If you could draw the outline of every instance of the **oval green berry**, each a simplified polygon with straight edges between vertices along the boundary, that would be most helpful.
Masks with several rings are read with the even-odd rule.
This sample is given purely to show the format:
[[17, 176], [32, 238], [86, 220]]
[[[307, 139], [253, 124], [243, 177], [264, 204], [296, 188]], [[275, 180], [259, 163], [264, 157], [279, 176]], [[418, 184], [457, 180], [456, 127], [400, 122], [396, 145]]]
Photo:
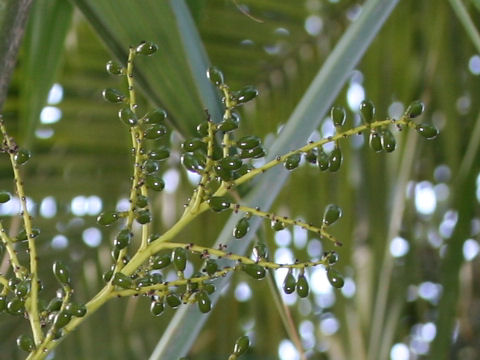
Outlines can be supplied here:
[[84, 304], [70, 303], [66, 305], [65, 310], [68, 313], [72, 316], [80, 318], [86, 315], [87, 310]]
[[186, 153], [181, 156], [181, 161], [183, 166], [189, 171], [193, 172], [198, 173], [204, 169], [204, 167], [193, 154], [187, 153]]
[[421, 115], [424, 111], [424, 105], [422, 101], [416, 100], [409, 105], [406, 111], [406, 115], [410, 118], [415, 118]]
[[103, 281], [108, 282], [110, 281], [113, 275], [113, 270], [109, 270], [105, 272], [104, 272], [102, 276]]
[[245, 103], [252, 100], [256, 97], [258, 96], [258, 90], [254, 87], [250, 85], [248, 85], [243, 88], [237, 92], [235, 93], [236, 101], [240, 104]]
[[144, 131], [144, 136], [145, 138], [150, 140], [154, 140], [158, 139], [163, 136], [167, 133], [167, 129], [164, 125], [160, 124], [155, 124], [148, 126]]
[[[23, 241], [27, 240], [27, 234], [25, 229], [23, 229], [17, 234], [16, 241]], [[40, 233], [40, 229], [36, 228], [32, 228], [32, 233], [31, 231], [30, 237], [33, 238], [37, 237]]]
[[232, 156], [228, 156], [220, 160], [220, 165], [224, 168], [228, 170], [237, 170], [243, 165], [242, 161], [238, 156], [234, 155]]
[[292, 170], [296, 169], [299, 165], [301, 159], [301, 155], [300, 153], [296, 153], [291, 155], [285, 160], [284, 165], [284, 167], [288, 170]]
[[14, 156], [15, 163], [18, 165], [22, 165], [26, 163], [31, 157], [31, 152], [28, 150], [21, 148], [19, 149], [18, 149]]
[[114, 75], [122, 75], [124, 71], [124, 70], [121, 64], [118, 63], [111, 60], [107, 62], [106, 66], [106, 70], [109, 74]]
[[344, 280], [342, 276], [339, 272], [334, 269], [330, 267], [328, 267], [327, 270], [327, 276], [328, 280], [333, 287], [338, 288], [342, 288], [344, 285]]
[[196, 298], [199, 310], [203, 313], [208, 313], [211, 309], [211, 301], [206, 291], [202, 290], [197, 293]]
[[148, 158], [152, 160], [156, 160], [158, 161], [167, 159], [170, 155], [170, 152], [168, 148], [164, 147], [159, 147], [148, 152]]
[[260, 260], [263, 259], [267, 259], [268, 255], [268, 249], [265, 243], [259, 242], [254, 246], [253, 251], [253, 253], [256, 259]]
[[158, 46], [155, 44], [151, 42], [142, 42], [137, 46], [135, 50], [137, 54], [146, 55], [148, 56], [153, 54], [158, 50]]
[[395, 150], [396, 146], [396, 141], [394, 136], [390, 130], [388, 129], [384, 129], [381, 134], [382, 146], [385, 150], [387, 152], [392, 152]]
[[322, 149], [324, 148], [320, 148], [319, 151], [317, 159], [317, 163], [320, 170], [323, 171], [327, 170], [329, 167], [329, 155]]
[[177, 294], [173, 294], [175, 293], [171, 293], [166, 296], [166, 301], [169, 306], [174, 309], [181, 305], [181, 301]]
[[142, 195], [137, 195], [135, 203], [136, 207], [140, 208], [144, 208], [147, 207], [148, 203], [148, 198], [146, 196]]
[[342, 163], [343, 158], [342, 153], [339, 147], [335, 147], [329, 155], [329, 163], [328, 167], [331, 172], [336, 172], [340, 167]]
[[332, 107], [330, 115], [334, 124], [336, 127], [340, 127], [344, 125], [346, 118], [346, 112], [344, 108], [335, 106], [336, 107]]
[[15, 292], [14, 290], [15, 296], [17, 296], [19, 298], [23, 298], [28, 295], [29, 291], [30, 293], [31, 284], [30, 280], [26, 279], [18, 283], [15, 287]]
[[250, 229], [249, 224], [249, 222], [247, 218], [243, 217], [237, 223], [234, 229], [233, 230], [233, 236], [237, 239], [243, 238], [249, 230]]
[[72, 316], [69, 312], [65, 311], [60, 311], [55, 317], [54, 321], [55, 327], [56, 329], [60, 329], [67, 325], [70, 321]]
[[18, 336], [16, 340], [16, 341], [18, 348], [22, 350], [27, 352], [31, 352], [35, 349], [35, 345], [33, 340], [30, 336], [23, 334], [19, 336]]
[[303, 298], [307, 297], [309, 293], [309, 286], [306, 278], [304, 274], [300, 274], [298, 277], [296, 285], [298, 295]]
[[438, 134], [438, 130], [432, 125], [424, 123], [417, 125], [416, 126], [416, 131], [423, 137], [428, 140], [436, 138]]
[[326, 206], [323, 217], [323, 223], [327, 226], [329, 226], [336, 222], [342, 215], [342, 209], [336, 205], [334, 204], [330, 204]]
[[97, 223], [103, 226], [109, 226], [116, 222], [119, 218], [118, 213], [114, 211], [105, 211], [107, 212], [102, 212], [97, 218]]
[[284, 280], [283, 285], [283, 289], [286, 294], [290, 294], [294, 292], [296, 287], [296, 281], [294, 275], [293, 275], [291, 270], [289, 270]]
[[376, 131], [372, 131], [369, 136], [369, 144], [370, 148], [376, 152], [381, 152], [383, 149], [381, 137]]
[[55, 261], [52, 268], [54, 274], [57, 279], [61, 284], [66, 285], [70, 284], [71, 280], [70, 276], [70, 272], [68, 268], [64, 263], [60, 261]]
[[5, 203], [9, 201], [11, 197], [9, 193], [5, 191], [1, 191], [3, 192], [0, 192], [0, 203]]
[[130, 127], [137, 125], [138, 121], [137, 117], [133, 111], [128, 107], [124, 107], [119, 110], [118, 115], [120, 120], [126, 125]]
[[195, 138], [191, 138], [189, 139], [188, 139], [182, 143], [182, 149], [187, 152], [192, 152], [205, 146], [205, 143], [201, 140], [203, 139]]
[[25, 309], [24, 305], [25, 305], [23, 300], [21, 300], [18, 298], [12, 298], [7, 304], [7, 312], [12, 315], [19, 315], [23, 314]]
[[159, 300], [157, 301], [152, 301], [150, 308], [150, 310], [151, 314], [155, 316], [159, 316], [163, 313], [164, 309], [164, 305], [163, 301]]
[[112, 103], [121, 103], [125, 101], [126, 99], [125, 95], [120, 92], [119, 90], [111, 88], [107, 88], [102, 91], [102, 97], [103, 97], [105, 101]]
[[240, 158], [245, 159], [253, 158], [256, 159], [260, 158], [265, 156], [266, 153], [264, 148], [262, 146], [258, 146], [251, 149], [242, 150], [240, 154]]
[[142, 118], [142, 122], [145, 124], [160, 124], [166, 120], [167, 114], [164, 109], [158, 108], [148, 113]]
[[220, 197], [211, 197], [208, 201], [208, 203], [211, 209], [216, 212], [220, 212], [229, 209], [231, 204], [228, 198], [222, 196]]
[[154, 257], [151, 261], [151, 265], [152, 269], [162, 269], [168, 266], [171, 262], [171, 256], [167, 254], [161, 254], [163, 255], [158, 255]]
[[63, 302], [61, 298], [57, 297], [55, 297], [48, 303], [47, 307], [47, 311], [50, 312], [55, 312], [60, 310], [62, 303]]
[[128, 276], [122, 273], [116, 272], [112, 280], [112, 284], [120, 287], [125, 289], [132, 288], [133, 283], [132, 279]]
[[174, 265], [178, 271], [184, 271], [186, 267], [187, 258], [187, 254], [185, 248], [179, 247], [177, 249], [176, 247], [172, 253], [172, 261]]
[[153, 273], [150, 275], [151, 283], [154, 284], [158, 284], [163, 282], [163, 278], [161, 274], [159, 273]]
[[250, 345], [248, 336], [244, 335], [246, 336], [242, 336], [237, 339], [234, 346], [234, 355], [237, 356], [237, 357], [242, 355], [248, 350], [249, 346]]
[[228, 118], [224, 118], [222, 122], [217, 125], [217, 130], [224, 132], [229, 132], [234, 130], [238, 128], [239, 127], [240, 119], [239, 115], [236, 113], [231, 113], [231, 116]]
[[203, 288], [209, 295], [210, 293], [210, 295], [214, 293], [215, 289], [215, 285], [210, 283], [203, 283]]
[[1, 313], [6, 310], [7, 306], [6, 296], [2, 295], [0, 295], [0, 313]]
[[332, 265], [338, 262], [339, 258], [338, 253], [334, 251], [329, 251], [331, 252], [326, 252], [324, 256], [327, 260], [329, 265]]
[[210, 81], [217, 87], [223, 84], [224, 84], [224, 77], [222, 72], [221, 71], [221, 70], [214, 66], [212, 66], [208, 68], [207, 72], [207, 76]]
[[258, 264], [254, 263], [255, 264], [245, 264], [243, 268], [244, 271], [253, 278], [256, 279], [260, 279], [264, 278], [266, 273], [265, 268]]
[[279, 220], [272, 220], [271, 223], [271, 228], [275, 231], [280, 231], [284, 229], [285, 229], [285, 223]]
[[316, 164], [317, 160], [317, 155], [315, 151], [315, 149], [312, 149], [305, 153], [305, 160], [310, 163], [312, 164]]
[[136, 215], [136, 220], [138, 223], [143, 225], [148, 223], [152, 220], [150, 211], [147, 209], [143, 210], [140, 210], [136, 212], [135, 217]]
[[165, 188], [165, 183], [163, 179], [159, 176], [154, 174], [150, 174], [145, 177], [145, 183], [147, 187], [148, 188], [155, 191], [161, 191]]
[[243, 150], [247, 150], [252, 149], [258, 147], [261, 143], [261, 139], [256, 136], [250, 135], [240, 138], [236, 143], [236, 144], [239, 148]]
[[366, 124], [370, 124], [373, 120], [375, 115], [375, 107], [372, 101], [368, 100], [365, 100], [361, 102], [360, 106], [360, 110], [361, 116], [363, 120]]
[[208, 259], [206, 262], [205, 269], [208, 275], [213, 275], [218, 269], [218, 265], [216, 261], [212, 259]]
[[119, 250], [123, 249], [129, 245], [133, 236], [129, 229], [124, 229], [119, 232], [114, 241], [114, 247]]

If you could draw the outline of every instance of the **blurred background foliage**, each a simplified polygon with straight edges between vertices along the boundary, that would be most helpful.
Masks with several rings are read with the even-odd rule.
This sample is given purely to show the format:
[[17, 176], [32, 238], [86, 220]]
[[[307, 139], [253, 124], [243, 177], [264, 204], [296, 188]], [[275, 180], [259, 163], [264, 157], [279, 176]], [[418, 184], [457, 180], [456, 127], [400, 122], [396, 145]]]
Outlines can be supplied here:
[[[348, 109], [347, 127], [359, 123], [358, 104], [364, 97], [374, 100], [379, 118], [398, 116], [412, 100], [422, 99], [427, 106], [422, 121], [431, 122], [442, 132], [436, 140], [428, 143], [413, 131], [397, 132], [397, 150], [391, 154], [374, 154], [360, 135], [343, 144], [344, 163], [340, 172], [320, 174], [317, 168], [304, 164], [289, 179], [272, 208], [274, 212], [319, 223], [326, 203], [334, 202], [343, 208], [344, 218], [332, 230], [345, 245], [338, 250], [347, 285], [340, 291], [331, 289], [322, 270], [309, 272], [312, 294], [306, 299], [280, 295], [269, 286], [284, 279], [279, 276], [258, 282], [237, 274], [224, 292], [191, 349], [182, 349], [192, 359], [226, 359], [237, 337], [247, 332], [254, 346], [245, 359], [444, 359], [479, 359], [480, 312], [479, 259], [479, 135], [480, 53], [475, 25], [470, 19], [479, 19], [480, 1], [430, 1], [400, 0], [334, 103]], [[177, 144], [203, 119], [206, 105], [215, 119], [221, 109], [203, 74], [198, 74], [199, 64], [207, 59], [223, 70], [228, 84], [234, 89], [250, 83], [260, 88], [260, 98], [242, 109], [242, 134], [256, 134], [271, 142], [304, 94], [311, 81], [344, 32], [362, 11], [362, 2], [353, 0], [254, 0], [191, 0], [186, 2], [200, 37], [191, 39], [201, 60], [192, 59], [177, 24], [180, 1], [148, 1], [38, 0], [33, 3], [2, 112], [11, 133], [35, 154], [25, 169], [25, 185], [31, 201], [36, 226], [43, 230], [39, 239], [41, 276], [45, 283], [44, 300], [54, 297], [55, 285], [49, 271], [52, 261], [61, 258], [74, 270], [75, 299], [86, 302], [102, 285], [101, 275], [110, 264], [111, 231], [98, 228], [95, 219], [100, 210], [123, 206], [130, 182], [129, 134], [117, 119], [116, 109], [101, 100], [101, 89], [119, 86], [118, 80], [107, 75], [104, 65], [109, 59], [124, 61], [129, 46], [146, 39], [158, 43], [160, 50], [153, 58], [139, 60], [137, 78], [143, 95], [139, 101], [144, 110], [160, 105], [167, 110], [172, 127], [171, 142]], [[55, 352], [56, 359], [148, 359], [173, 315], [173, 309], [156, 319], [149, 314], [147, 298], [111, 301], [64, 341]], [[178, 165], [178, 153], [174, 152], [164, 171], [169, 190], [154, 198], [156, 231], [163, 232], [181, 213], [192, 186], [186, 173]], [[266, 242], [275, 260], [316, 258], [331, 246], [295, 228], [273, 233], [266, 223], [255, 236]], [[178, 240], [212, 245], [227, 217], [207, 214], [181, 234]], [[0, 318], [0, 359], [23, 359], [15, 346], [15, 338], [26, 330], [27, 322], [2, 314]], [[283, 326], [275, 297], [287, 304], [303, 349], [296, 347]], [[0, 207], [0, 214], [15, 234], [19, 225], [15, 207]], [[7, 158], [0, 162], [0, 188], [13, 189]], [[317, 114], [322, 126], [311, 137], [328, 136], [332, 126], [326, 114]], [[6, 0], [0, 3], [2, 28], [15, 2]], [[9, 264], [4, 258], [0, 270], [4, 274]]]

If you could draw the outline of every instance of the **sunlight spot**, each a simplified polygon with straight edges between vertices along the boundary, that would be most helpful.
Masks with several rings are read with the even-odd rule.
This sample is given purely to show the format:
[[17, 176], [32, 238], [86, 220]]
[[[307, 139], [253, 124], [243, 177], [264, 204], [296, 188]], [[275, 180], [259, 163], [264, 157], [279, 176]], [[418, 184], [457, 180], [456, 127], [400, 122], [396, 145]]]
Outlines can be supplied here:
[[163, 175], [163, 179], [165, 183], [165, 187], [164, 191], [169, 194], [173, 193], [177, 190], [180, 180], [180, 175], [178, 170], [176, 169], [168, 169]]
[[50, 128], [40, 128], [35, 130], [35, 136], [40, 139], [47, 139], [51, 138], [54, 134], [54, 130]]
[[347, 91], [347, 101], [349, 106], [352, 111], [358, 111], [360, 106], [360, 104], [365, 98], [365, 91], [362, 85], [358, 83], [354, 82], [349, 87]]
[[285, 247], [290, 245], [292, 236], [291, 237], [291, 233], [289, 229], [285, 229], [275, 232], [274, 239], [275, 237], [275, 242], [278, 246]]
[[119, 200], [118, 201], [116, 205], [116, 211], [128, 211], [129, 207], [130, 207], [130, 203], [128, 198], [123, 198]]
[[419, 296], [425, 300], [427, 300], [434, 304], [437, 303], [441, 295], [442, 290], [442, 286], [429, 281], [428, 281], [421, 283], [418, 288], [418, 292]]
[[464, 242], [463, 247], [463, 255], [466, 261], [470, 261], [474, 259], [479, 253], [480, 251], [480, 246], [478, 242], [476, 240], [472, 239], [468, 239]]
[[388, 113], [389, 117], [394, 119], [398, 119], [402, 116], [404, 111], [404, 107], [403, 103], [396, 101], [391, 104], [388, 109]]
[[473, 55], [469, 60], [469, 68], [470, 72], [474, 75], [479, 75], [480, 73], [480, 56], [478, 55]]
[[295, 247], [299, 249], [303, 249], [306, 245], [308, 239], [308, 235], [307, 230], [304, 229], [297, 226], [293, 228], [293, 240]]
[[356, 291], [356, 287], [355, 283], [353, 279], [349, 277], [346, 277], [344, 280], [344, 285], [341, 290], [342, 294], [347, 298], [351, 298], [355, 295]]
[[57, 207], [55, 199], [53, 196], [48, 196], [43, 199], [40, 205], [40, 215], [45, 218], [51, 218], [55, 216], [57, 212]]
[[299, 360], [300, 358], [299, 354], [297, 350], [291, 341], [285, 339], [280, 342], [278, 349], [278, 353], [280, 360]]
[[436, 205], [436, 197], [431, 183], [427, 181], [422, 181], [415, 186], [415, 205], [417, 210], [420, 214], [427, 215], [431, 215], [435, 211]]
[[409, 245], [408, 241], [401, 237], [396, 237], [391, 240], [390, 245], [390, 252], [393, 257], [401, 257], [407, 254], [409, 250]]
[[40, 114], [40, 122], [43, 124], [52, 124], [57, 122], [61, 119], [62, 115], [62, 111], [58, 108], [53, 106], [47, 106], [42, 109], [42, 110]]
[[305, 21], [305, 25], [304, 26], [307, 33], [312, 36], [316, 36], [319, 35], [323, 28], [323, 21], [319, 16], [315, 15], [309, 15]]
[[69, 243], [68, 238], [63, 235], [55, 235], [51, 241], [51, 244], [52, 248], [57, 249], [63, 249], [67, 247]]
[[309, 283], [312, 291], [316, 294], [327, 294], [332, 292], [333, 290], [332, 286], [330, 284], [326, 275], [326, 272], [324, 268], [316, 268], [312, 270], [311, 279]]
[[55, 82], [51, 88], [48, 94], [47, 104], [51, 105], [55, 105], [61, 102], [63, 98], [63, 88], [60, 84], [56, 83]]
[[102, 235], [100, 230], [94, 227], [90, 227], [90, 228], [85, 229], [82, 234], [82, 238], [85, 244], [90, 247], [94, 248], [99, 246], [101, 242], [102, 238]]
[[410, 358], [410, 353], [408, 348], [406, 344], [402, 343], [398, 343], [394, 345], [393, 345], [390, 352], [390, 359], [393, 360], [409, 360]]
[[340, 327], [338, 320], [335, 318], [333, 314], [325, 314], [325, 319], [321, 320], [320, 327], [321, 332], [327, 336], [332, 335], [336, 333]]

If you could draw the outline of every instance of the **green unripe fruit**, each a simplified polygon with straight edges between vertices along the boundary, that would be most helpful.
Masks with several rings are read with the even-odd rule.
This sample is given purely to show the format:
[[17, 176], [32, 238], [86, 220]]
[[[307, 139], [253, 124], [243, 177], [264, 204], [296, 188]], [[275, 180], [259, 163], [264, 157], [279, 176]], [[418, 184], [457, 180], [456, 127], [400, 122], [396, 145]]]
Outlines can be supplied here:
[[224, 77], [222, 72], [217, 67], [213, 66], [212, 66], [208, 68], [207, 72], [207, 76], [210, 81], [217, 87], [223, 84], [224, 84]]
[[333, 265], [338, 262], [339, 257], [337, 253], [335, 251], [331, 251], [326, 253], [325, 253], [324, 257], [325, 256], [327, 260], [329, 265]]
[[158, 239], [161, 235], [160, 233], [154, 233], [150, 235], [147, 239], [147, 241], [149, 244]]
[[385, 150], [387, 152], [392, 152], [395, 150], [396, 146], [396, 141], [394, 136], [390, 130], [388, 129], [384, 129], [381, 134], [382, 146]]
[[0, 295], [0, 313], [1, 313], [6, 310], [7, 305], [6, 296], [2, 295]]
[[185, 248], [177, 247], [179, 248], [175, 248], [172, 254], [172, 261], [174, 265], [178, 271], [184, 271], [186, 267], [187, 258], [187, 254]]
[[210, 283], [203, 283], [203, 289], [210, 295], [214, 293], [215, 289], [215, 285], [214, 285]]
[[271, 223], [271, 228], [275, 231], [280, 231], [284, 229], [286, 225], [282, 221], [276, 220], [272, 220]]
[[137, 117], [133, 111], [128, 107], [124, 107], [119, 110], [118, 115], [120, 120], [126, 125], [130, 127], [137, 125], [138, 121]]
[[148, 56], [153, 54], [154, 53], [158, 50], [158, 46], [155, 44], [151, 42], [142, 42], [137, 46], [135, 50], [137, 54], [146, 55]]
[[296, 281], [294, 276], [293, 275], [291, 270], [289, 270], [284, 280], [283, 285], [283, 289], [286, 294], [290, 294], [294, 292], [296, 287]]
[[254, 246], [253, 251], [253, 253], [255, 257], [259, 260], [263, 259], [267, 259], [268, 255], [268, 249], [265, 243], [259, 242]]
[[159, 316], [163, 313], [164, 309], [164, 305], [163, 301], [152, 301], [150, 308], [150, 310], [151, 314], [155, 316]]
[[86, 315], [87, 310], [84, 304], [70, 303], [66, 305], [65, 310], [66, 312], [72, 316], [80, 318]]
[[213, 275], [218, 269], [218, 265], [216, 261], [212, 259], [208, 259], [205, 266], [205, 271], [206, 271], [208, 275]]
[[124, 70], [121, 64], [118, 63], [111, 60], [107, 62], [106, 66], [106, 70], [109, 74], [114, 75], [122, 75], [124, 72]]
[[249, 340], [248, 336], [242, 336], [237, 339], [234, 346], [234, 355], [237, 356], [237, 357], [242, 355], [248, 350], [249, 346]]
[[148, 204], [148, 198], [146, 196], [142, 195], [137, 195], [137, 197], [135, 203], [136, 207], [141, 208], [145, 208]]
[[159, 273], [152, 273], [150, 276], [150, 277], [152, 284], [157, 284], [162, 283], [163, 279], [162, 275]]
[[231, 204], [227, 197], [222, 196], [220, 197], [211, 197], [208, 201], [208, 203], [211, 209], [216, 212], [220, 212], [229, 209]]
[[138, 223], [143, 225], [148, 223], [152, 220], [150, 211], [147, 209], [145, 210], [140, 210], [136, 212], [135, 217], [136, 215], [136, 220]]
[[25, 309], [24, 304], [25, 306], [24, 301], [17, 298], [12, 298], [7, 304], [7, 312], [12, 315], [20, 315], [24, 313]]
[[243, 88], [234, 94], [236, 99], [237, 103], [242, 104], [247, 102], [253, 99], [258, 96], [258, 90], [254, 87], [250, 85], [248, 85]]
[[285, 160], [284, 167], [288, 170], [292, 170], [296, 169], [299, 165], [301, 159], [301, 155], [300, 153], [296, 153], [291, 155]]
[[233, 230], [233, 236], [237, 239], [243, 238], [249, 230], [249, 222], [247, 218], [243, 217], [237, 223], [234, 229]]
[[156, 191], [161, 191], [163, 190], [165, 186], [165, 182], [164, 181], [160, 176], [152, 174], [150, 174], [145, 177], [145, 183], [148, 189], [150, 189]]
[[416, 130], [420, 135], [426, 139], [432, 139], [436, 138], [438, 134], [438, 130], [432, 125], [424, 123], [422, 124], [416, 125]]
[[125, 95], [120, 92], [119, 90], [111, 88], [107, 88], [102, 91], [102, 97], [103, 97], [105, 101], [112, 103], [121, 103], [125, 101], [126, 99]]
[[47, 306], [47, 312], [55, 312], [60, 310], [62, 303], [62, 299], [58, 297], [56, 297], [52, 299]]
[[196, 298], [199, 310], [203, 313], [208, 313], [211, 309], [211, 301], [206, 291], [202, 290], [197, 293]]
[[9, 201], [11, 197], [9, 196], [11, 195], [7, 192], [3, 191], [1, 192], [0, 193], [0, 203], [5, 203]]
[[208, 122], [201, 122], [201, 123], [197, 125], [196, 130], [198, 134], [199, 135], [203, 137], [208, 135]]
[[55, 317], [54, 323], [56, 329], [60, 329], [67, 325], [70, 322], [71, 318], [72, 315], [66, 311], [60, 311]]
[[189, 171], [193, 172], [198, 173], [204, 169], [204, 168], [201, 164], [193, 154], [186, 153], [181, 156], [181, 161], [183, 166]]
[[266, 273], [265, 268], [258, 264], [254, 263], [255, 264], [246, 264], [243, 266], [243, 270], [254, 279], [260, 279], [264, 278]]
[[327, 276], [328, 280], [333, 287], [338, 288], [342, 288], [344, 285], [344, 280], [342, 276], [339, 272], [334, 269], [330, 267], [328, 267], [327, 270]]
[[135, 281], [135, 286], [136, 288], [140, 288], [153, 285], [152, 284], [152, 281], [150, 276], [144, 276], [146, 277], [137, 278]]
[[55, 261], [52, 268], [54, 274], [57, 279], [62, 285], [66, 285], [70, 284], [71, 280], [70, 276], [70, 272], [68, 268], [64, 263], [60, 261]]
[[370, 133], [369, 138], [369, 145], [373, 151], [374, 150], [376, 152], [380, 152], [383, 150], [381, 136], [375, 131], [374, 131]]
[[231, 117], [229, 118], [224, 118], [222, 122], [217, 125], [217, 130], [224, 132], [229, 132], [234, 130], [238, 128], [239, 126], [240, 118], [238, 114], [236, 113], [231, 113]]
[[112, 284], [116, 286], [118, 286], [125, 289], [132, 288], [133, 284], [133, 283], [132, 279], [128, 276], [122, 273], [116, 272], [112, 280]]
[[22, 350], [27, 352], [31, 352], [35, 349], [35, 345], [33, 340], [30, 336], [23, 334], [18, 337], [17, 337], [16, 341], [18, 348]]
[[242, 165], [243, 164], [241, 159], [237, 156], [235, 155], [231, 155], [233, 156], [228, 156], [220, 160], [219, 162], [222, 167], [228, 170], [238, 170]]
[[342, 163], [343, 158], [342, 153], [339, 147], [335, 147], [329, 155], [329, 170], [332, 172], [336, 172], [340, 167]]
[[257, 159], [265, 156], [266, 153], [264, 148], [262, 146], [258, 146], [252, 149], [242, 150], [240, 154], [240, 158], [245, 159], [252, 158]]
[[171, 293], [166, 296], [166, 301], [169, 306], [174, 309], [181, 305], [181, 301], [177, 294]]
[[149, 159], [154, 160], [164, 160], [168, 158], [170, 154], [170, 152], [168, 148], [164, 147], [160, 147], [149, 151], [148, 156]]
[[124, 229], [119, 232], [114, 241], [114, 247], [119, 250], [123, 249], [129, 245], [133, 236], [129, 229]]
[[245, 136], [239, 139], [236, 143], [236, 144], [239, 148], [243, 150], [247, 150], [252, 149], [257, 147], [261, 144], [261, 140], [257, 136], [249, 135], [250, 136]]
[[306, 278], [305, 275], [301, 274], [298, 277], [296, 285], [298, 295], [303, 298], [307, 297], [309, 293], [309, 286]]
[[323, 217], [323, 221], [324, 225], [329, 226], [336, 222], [342, 215], [342, 209], [336, 205], [334, 204], [330, 204], [326, 206]]
[[203, 147], [205, 147], [205, 144], [201, 139], [197, 138], [192, 138], [188, 139], [182, 143], [182, 149], [186, 152], [194, 152], [194, 151]]
[[114, 211], [105, 211], [107, 212], [102, 212], [97, 218], [97, 223], [100, 225], [105, 226], [109, 226], [116, 222], [119, 218], [118, 213]]
[[344, 125], [346, 118], [346, 113], [344, 108], [335, 106], [336, 107], [332, 107], [331, 111], [331, 115], [330, 113], [333, 122], [336, 127], [339, 127]]
[[111, 279], [113, 275], [113, 270], [109, 270], [104, 273], [103, 272], [102, 278], [105, 282], [109, 282]]
[[317, 159], [317, 163], [320, 170], [323, 171], [327, 170], [329, 166], [329, 155], [322, 149], [324, 148], [320, 148]]
[[158, 108], [148, 113], [142, 118], [142, 122], [145, 124], [159, 124], [163, 122], [166, 118], [167, 116], [166, 111], [160, 108]]
[[161, 254], [163, 255], [158, 255], [154, 257], [151, 261], [151, 265], [152, 269], [156, 269], [156, 270], [165, 268], [166, 267], [171, 264], [171, 256], [167, 254]]
[[217, 164], [213, 166], [215, 173], [222, 181], [227, 181], [225, 182], [232, 181], [234, 177], [234, 172], [225, 168], [222, 165], [218, 164]]
[[313, 149], [305, 153], [305, 160], [310, 163], [312, 164], [316, 164], [317, 160], [317, 156], [315, 150]]
[[143, 134], [145, 138], [150, 140], [154, 140], [158, 139], [163, 136], [167, 133], [167, 129], [164, 125], [160, 124], [154, 124], [149, 126], [145, 129], [144, 134]]
[[424, 111], [424, 105], [422, 101], [416, 100], [409, 105], [405, 113], [410, 118], [415, 118], [421, 115]]
[[360, 110], [361, 116], [363, 120], [366, 124], [370, 124], [373, 120], [375, 115], [375, 107], [372, 101], [368, 100], [365, 100], [361, 102], [360, 106]]
[[30, 292], [31, 284], [30, 280], [24, 280], [20, 282], [15, 286], [15, 292], [14, 290], [15, 296], [17, 296], [19, 298], [24, 298]]
[[31, 152], [28, 150], [21, 148], [19, 149], [18, 149], [14, 156], [14, 160], [17, 165], [22, 165], [26, 163], [31, 157]]

